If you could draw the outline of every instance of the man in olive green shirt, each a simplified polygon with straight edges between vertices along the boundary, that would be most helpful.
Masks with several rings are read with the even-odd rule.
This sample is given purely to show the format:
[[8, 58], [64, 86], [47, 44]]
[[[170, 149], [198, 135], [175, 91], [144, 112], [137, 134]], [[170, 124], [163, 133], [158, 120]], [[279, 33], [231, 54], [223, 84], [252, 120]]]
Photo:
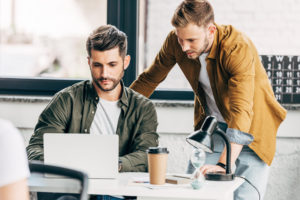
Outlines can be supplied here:
[[92, 77], [92, 81], [83, 81], [64, 89], [56, 94], [52, 100], [42, 113], [39, 118], [33, 134], [28, 145], [27, 150], [28, 156], [30, 160], [43, 160], [43, 133], [79, 133], [102, 134], [117, 134], [119, 137], [119, 153], [121, 164], [120, 171], [124, 172], [135, 171], [143, 172], [147, 171], [147, 159], [146, 150], [150, 147], [158, 145], [158, 136], [156, 132], [158, 123], [155, 108], [152, 102], [141, 95], [128, 88], [126, 88], [121, 80], [124, 74], [124, 70], [128, 67], [130, 60], [130, 56], [126, 55], [127, 51], [127, 36], [115, 27], [110, 25], [104, 25], [95, 30], [89, 37], [86, 44], [88, 55], [88, 63], [90, 67]]

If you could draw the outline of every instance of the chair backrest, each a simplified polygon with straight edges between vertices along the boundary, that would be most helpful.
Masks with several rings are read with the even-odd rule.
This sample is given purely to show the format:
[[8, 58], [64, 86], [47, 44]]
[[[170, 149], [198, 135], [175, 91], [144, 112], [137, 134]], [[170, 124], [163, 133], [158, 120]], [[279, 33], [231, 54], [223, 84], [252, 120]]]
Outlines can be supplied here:
[[43, 164], [42, 162], [38, 161], [29, 161], [29, 167], [31, 172], [34, 173], [45, 173], [63, 176], [79, 180], [81, 185], [80, 200], [88, 200], [89, 196], [87, 192], [88, 190], [88, 176], [86, 173], [79, 171], [67, 168], [50, 165]]

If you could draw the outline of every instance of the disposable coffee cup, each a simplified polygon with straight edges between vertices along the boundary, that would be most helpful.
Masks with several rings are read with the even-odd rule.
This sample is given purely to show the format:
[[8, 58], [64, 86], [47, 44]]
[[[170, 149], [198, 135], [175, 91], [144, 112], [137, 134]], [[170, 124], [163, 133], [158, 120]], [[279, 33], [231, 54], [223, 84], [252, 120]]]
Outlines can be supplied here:
[[151, 147], [147, 150], [148, 158], [148, 164], [150, 180], [150, 184], [160, 185], [165, 184], [166, 175], [167, 165], [168, 153], [170, 152], [164, 147]]

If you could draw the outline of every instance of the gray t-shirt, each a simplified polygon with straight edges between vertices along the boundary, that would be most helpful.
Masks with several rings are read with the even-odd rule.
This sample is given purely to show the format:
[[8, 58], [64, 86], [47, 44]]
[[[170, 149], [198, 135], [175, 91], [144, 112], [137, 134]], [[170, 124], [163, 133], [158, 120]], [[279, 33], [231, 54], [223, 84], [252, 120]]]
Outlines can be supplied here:
[[207, 101], [208, 114], [217, 117], [217, 120], [221, 122], [225, 122], [225, 121], [220, 112], [216, 104], [211, 87], [208, 75], [207, 70], [206, 68], [207, 64], [205, 60], [208, 54], [209, 53], [203, 53], [199, 58], [201, 65], [201, 67], [199, 75], [199, 81], [205, 93], [206, 103]]
[[119, 116], [120, 116], [121, 109], [118, 104], [118, 101], [109, 101], [102, 99], [100, 99], [97, 105], [97, 108], [94, 119], [91, 126], [90, 130], [90, 134], [116, 134]]

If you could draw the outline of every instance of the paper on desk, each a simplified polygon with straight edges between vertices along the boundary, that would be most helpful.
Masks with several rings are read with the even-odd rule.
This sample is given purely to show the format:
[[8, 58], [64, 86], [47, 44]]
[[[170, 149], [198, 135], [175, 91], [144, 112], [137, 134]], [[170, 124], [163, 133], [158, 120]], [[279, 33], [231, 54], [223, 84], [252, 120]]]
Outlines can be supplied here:
[[181, 185], [176, 184], [172, 184], [166, 183], [162, 185], [157, 185], [149, 184], [150, 183], [144, 185], [144, 187], [146, 187], [150, 189], [164, 189], [179, 188], [191, 188], [191, 185], [189, 184], [179, 184]]

